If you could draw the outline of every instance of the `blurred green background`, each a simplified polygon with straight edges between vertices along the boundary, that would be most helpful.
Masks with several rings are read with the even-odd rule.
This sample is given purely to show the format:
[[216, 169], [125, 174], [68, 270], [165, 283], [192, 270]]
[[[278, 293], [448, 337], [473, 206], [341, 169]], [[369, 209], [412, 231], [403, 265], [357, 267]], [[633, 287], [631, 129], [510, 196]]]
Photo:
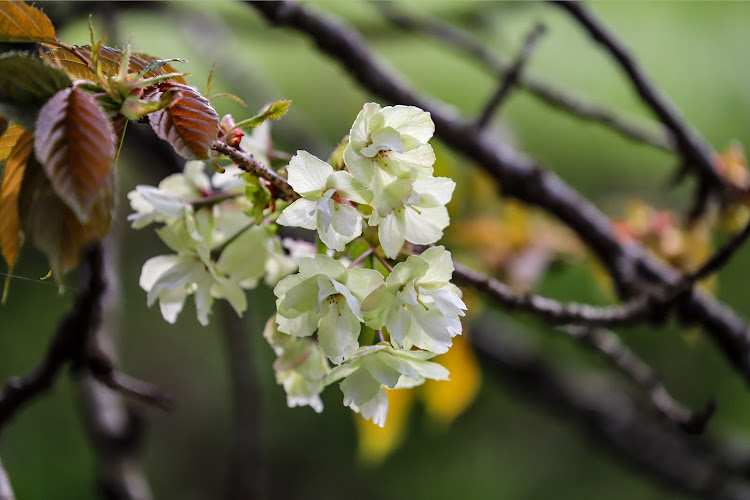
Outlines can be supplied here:
[[[473, 405], [450, 426], [437, 425], [418, 407], [412, 412], [406, 441], [379, 467], [360, 464], [352, 412], [342, 406], [340, 390], [333, 386], [324, 393], [325, 413], [318, 415], [308, 408], [287, 409], [283, 389], [273, 383], [273, 353], [259, 334], [272, 309], [272, 291], [262, 287], [251, 292], [247, 325], [253, 349], [252, 366], [261, 382], [263, 451], [269, 475], [270, 498], [477, 498], [654, 499], [679, 497], [595, 445], [581, 427], [520, 399], [505, 382], [487, 375]], [[363, 103], [375, 99], [355, 85], [341, 68], [316, 51], [309, 39], [290, 31], [272, 29], [243, 3], [190, 1], [159, 6], [145, 1], [113, 6], [117, 46], [132, 35], [133, 50], [187, 59], [188, 82], [203, 92], [212, 62], [216, 65], [213, 92], [230, 92], [246, 100], [248, 110], [225, 98], [214, 102], [220, 114], [247, 117], [269, 100], [292, 99], [289, 115], [273, 126], [278, 148], [292, 152], [303, 148], [324, 159], [347, 131]], [[222, 498], [234, 439], [227, 365], [216, 312], [209, 328], [199, 327], [191, 300], [175, 325], [165, 324], [157, 308], [148, 309], [137, 279], [144, 260], [167, 251], [151, 230], [133, 231], [123, 223], [120, 231], [123, 296], [122, 370], [156, 384], [175, 397], [177, 408], [172, 414], [144, 408], [149, 420], [143, 458], [156, 498], [192, 500]], [[735, 139], [746, 145], [750, 139], [750, 56], [750, 2], [606, 2], [591, 7], [621, 37], [653, 79], [719, 152]], [[548, 166], [613, 216], [622, 216], [626, 200], [639, 196], [659, 208], [685, 208], [691, 190], [667, 188], [676, 158], [558, 112], [521, 91], [514, 92], [494, 124], [499, 141], [506, 140]], [[548, 26], [526, 71], [647, 122], [650, 117], [613, 63], [555, 6], [527, 2], [426, 1], [402, 4], [410, 12], [449, 21], [476, 34], [490, 49], [512, 57], [536, 21]], [[50, 394], [34, 402], [3, 432], [0, 453], [19, 499], [94, 499], [93, 458], [69, 378], [63, 376]], [[400, 31], [384, 20], [375, 6], [365, 2], [322, 2], [310, 6], [339, 16], [360, 30], [376, 50], [423, 92], [445, 101], [467, 116], [478, 115], [498, 80], [469, 58], [427, 37]], [[709, 430], [750, 447], [749, 402], [746, 385], [726, 364], [708, 339], [674, 328], [659, 330], [644, 328], [622, 331], [625, 341], [654, 366], [674, 395], [696, 409], [714, 395], [720, 407]], [[53, 284], [36, 280], [48, 272], [40, 255], [28, 246], [14, 272], [31, 280], [13, 279], [8, 302], [0, 310], [0, 380], [26, 372], [37, 363], [56, 325], [73, 300], [75, 277], [62, 297]], [[554, 363], [581, 369], [610, 370], [605, 362], [525, 316], [493, 312], [498, 327], [523, 331]], [[585, 264], [555, 266], [541, 282], [538, 291], [563, 299], [607, 301]], [[163, 171], [147, 153], [129, 151], [127, 137], [119, 170], [119, 220], [130, 213], [125, 194], [137, 184], [157, 182]], [[750, 274], [748, 252], [744, 249], [720, 276], [717, 295], [745, 316], [750, 310], [745, 278]], [[88, 43], [87, 16], [77, 2], [40, 4], [55, 19], [66, 19], [57, 36], [69, 43]], [[459, 186], [473, 166], [439, 148]], [[91, 5], [96, 30], [105, 32], [102, 6]]]

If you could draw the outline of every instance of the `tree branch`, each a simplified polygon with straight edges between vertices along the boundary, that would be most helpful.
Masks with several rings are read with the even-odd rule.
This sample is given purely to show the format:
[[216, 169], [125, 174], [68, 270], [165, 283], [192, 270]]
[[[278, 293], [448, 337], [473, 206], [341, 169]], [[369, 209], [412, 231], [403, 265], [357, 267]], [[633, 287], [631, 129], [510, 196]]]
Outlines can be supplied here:
[[583, 344], [601, 353], [616, 367], [647, 394], [652, 404], [661, 415], [677, 425], [688, 433], [699, 434], [703, 432], [708, 421], [715, 411], [715, 403], [712, 401], [701, 411], [695, 413], [673, 398], [661, 381], [656, 376], [652, 368], [628, 348], [615, 333], [608, 330], [574, 325], [560, 328], [565, 333], [578, 340]]
[[[567, 92], [547, 82], [524, 73], [520, 75], [517, 83], [519, 87], [552, 107], [573, 115], [581, 119], [601, 124], [628, 139], [670, 152], [675, 150], [664, 128], [653, 130], [661, 124], [651, 123], [646, 126], [620, 115], [616, 112], [584, 98]], [[446, 23], [424, 17], [418, 18], [407, 13], [388, 0], [377, 0], [372, 2], [386, 18], [402, 29], [423, 32], [446, 44], [470, 56], [502, 78], [508, 73], [512, 63], [504, 58], [486, 49], [481, 42], [468, 33]]]
[[578, 303], [564, 303], [542, 296], [530, 294], [518, 294], [505, 284], [500, 281], [472, 270], [458, 262], [454, 261], [454, 277], [457, 283], [468, 285], [491, 296], [500, 304], [509, 310], [519, 310], [533, 314], [537, 317], [557, 325], [571, 323], [593, 326], [627, 326], [636, 324], [648, 318], [655, 300], [646, 295], [641, 295], [621, 305], [611, 306], [596, 306]]
[[222, 142], [217, 141], [213, 144], [212, 148], [233, 160], [237, 166], [246, 171], [268, 181], [279, 193], [281, 198], [287, 201], [294, 201], [300, 197], [291, 187], [285, 179], [269, 168], [263, 165], [254, 158], [251, 153], [236, 149]]
[[593, 436], [599, 445], [612, 452], [615, 457], [639, 469], [663, 484], [683, 492], [707, 498], [744, 500], [750, 493], [750, 486], [744, 478], [729, 473], [722, 464], [726, 461], [722, 450], [717, 450], [707, 442], [694, 440], [679, 432], [664, 427], [639, 410], [637, 403], [606, 379], [594, 374], [587, 374], [585, 384], [580, 384], [580, 379], [572, 380], [569, 374], [550, 366], [528, 345], [511, 338], [505, 327], [491, 331], [487, 326], [475, 322], [471, 329], [471, 338], [484, 368], [502, 378], [522, 397], [533, 401], [552, 411], [568, 417], [585, 432]]
[[[609, 219], [552, 172], [548, 171], [458, 116], [452, 109], [419, 96], [397, 77], [391, 74], [371, 52], [358, 33], [330, 19], [292, 2], [260, 2], [251, 4], [273, 24], [290, 27], [311, 36], [322, 51], [342, 64], [350, 75], [365, 88], [390, 102], [417, 106], [430, 112], [436, 127], [436, 136], [452, 148], [478, 163], [502, 186], [504, 194], [543, 208], [574, 230], [609, 270], [621, 294], [625, 296], [638, 296], [654, 288], [661, 289], [672, 287], [681, 277], [679, 272], [651, 256], [640, 246], [622, 244], [614, 233]], [[750, 335], [746, 324], [731, 309], [696, 291], [678, 304], [679, 319], [687, 323], [698, 322], [719, 347], [725, 356], [745, 379], [750, 383]]]
[[524, 68], [530, 57], [535, 47], [537, 42], [545, 32], [545, 26], [538, 23], [526, 37], [522, 47], [516, 59], [502, 79], [501, 83], [495, 92], [490, 98], [479, 118], [477, 120], [477, 126], [483, 129], [490, 121], [492, 116], [505, 100], [513, 89], [518, 83]]
[[[79, 369], [74, 374], [84, 425], [94, 449], [97, 484], [100, 495], [104, 498], [116, 500], [149, 500], [153, 496], [146, 476], [138, 459], [138, 453], [142, 445], [144, 428], [143, 417], [133, 408], [127, 407], [121, 396], [103, 385], [101, 378], [95, 378], [92, 373]], [[110, 378], [113, 372], [112, 363], [118, 359], [117, 339], [120, 333], [122, 294], [117, 266], [121, 241], [121, 225], [117, 220], [103, 244], [108, 258], [104, 262], [104, 276], [108, 286], [102, 300], [102, 318], [95, 333], [90, 339], [88, 352], [102, 353], [98, 362], [108, 365]]]
[[86, 253], [81, 265], [78, 292], [72, 309], [61, 321], [51, 341], [44, 358], [38, 366], [25, 376], [14, 378], [7, 382], [0, 395], [0, 430], [24, 406], [50, 388], [53, 384], [59, 372], [68, 361], [81, 360], [91, 333], [99, 323], [101, 312], [101, 300], [106, 288], [103, 276], [103, 254], [101, 246], [97, 245]]
[[626, 74], [640, 97], [672, 134], [678, 149], [686, 163], [693, 166], [700, 175], [703, 181], [715, 188], [727, 188], [728, 186], [715, 170], [713, 164], [714, 154], [709, 144], [693, 130], [676, 109], [651, 81], [622, 43], [579, 2], [565, 1], [552, 2], [565, 10], [587, 31], [590, 36], [610, 53]]

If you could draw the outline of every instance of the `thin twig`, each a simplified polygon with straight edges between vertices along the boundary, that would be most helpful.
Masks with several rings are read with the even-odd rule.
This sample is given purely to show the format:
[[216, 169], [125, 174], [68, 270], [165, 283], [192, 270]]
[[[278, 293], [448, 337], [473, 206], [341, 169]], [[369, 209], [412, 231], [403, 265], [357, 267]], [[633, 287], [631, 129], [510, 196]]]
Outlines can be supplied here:
[[236, 149], [222, 142], [216, 141], [211, 148], [230, 158], [242, 169], [268, 181], [280, 194], [282, 199], [289, 201], [293, 201], [301, 197], [291, 188], [286, 180], [273, 171], [256, 160], [250, 153]]
[[578, 2], [566, 1], [553, 1], [568, 12], [587, 31], [591, 38], [604, 47], [623, 69], [638, 94], [644, 102], [667, 128], [673, 136], [679, 151], [688, 165], [696, 168], [703, 181], [716, 188], [728, 186], [714, 169], [713, 162], [714, 154], [710, 146], [684, 119], [677, 110], [659, 90], [637, 63], [621, 41], [612, 33], [586, 8]]
[[727, 263], [747, 239], [750, 234], [750, 220], [747, 221], [743, 230], [734, 235], [717, 251], [699, 268], [695, 271], [687, 275], [685, 279], [690, 282], [696, 282], [718, 271], [726, 265]]
[[616, 367], [639, 387], [646, 392], [652, 404], [660, 414], [687, 432], [697, 434], [702, 433], [715, 408], [715, 402], [711, 402], [701, 411], [695, 413], [673, 398], [661, 381], [657, 378], [652, 368], [628, 348], [615, 333], [605, 329], [574, 325], [563, 327], [559, 329], [604, 355]]
[[15, 496], [9, 479], [4, 467], [0, 460], [0, 500], [15, 500]]
[[[601, 124], [628, 139], [666, 151], [673, 151], [674, 148], [665, 130], [657, 123], [641, 124], [601, 105], [588, 100], [531, 75], [524, 73], [518, 78], [518, 86], [552, 107], [586, 120]], [[470, 34], [446, 23], [422, 16], [416, 17], [397, 7], [392, 1], [376, 0], [371, 3], [376, 6], [386, 18], [402, 29], [423, 32], [452, 48], [456, 49], [470, 56], [501, 78], [510, 70], [511, 62], [497, 54], [488, 50], [480, 41]]]
[[482, 129], [489, 123], [493, 115], [500, 107], [509, 95], [512, 90], [518, 83], [522, 73], [535, 47], [537, 42], [545, 32], [546, 28], [541, 24], [537, 24], [526, 37], [519, 53], [509, 69], [504, 75], [501, 83], [488, 101], [484, 109], [477, 120], [477, 126]]
[[648, 315], [652, 308], [652, 299], [645, 295], [641, 295], [621, 305], [611, 306], [596, 306], [578, 303], [564, 303], [542, 296], [530, 294], [517, 294], [507, 285], [495, 279], [472, 270], [459, 263], [454, 261], [455, 277], [457, 283], [467, 284], [490, 295], [499, 303], [510, 310], [517, 309], [534, 314], [535, 316], [558, 325], [572, 323], [593, 326], [607, 326], [611, 327], [632, 325], [643, 321]]

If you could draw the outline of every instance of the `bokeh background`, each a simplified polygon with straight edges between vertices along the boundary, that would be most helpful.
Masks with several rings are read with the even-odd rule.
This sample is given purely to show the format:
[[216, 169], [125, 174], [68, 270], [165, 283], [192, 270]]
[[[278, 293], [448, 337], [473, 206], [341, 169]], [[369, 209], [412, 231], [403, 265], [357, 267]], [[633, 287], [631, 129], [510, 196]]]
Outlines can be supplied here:
[[[380, 460], [364, 460], [353, 413], [341, 405], [341, 393], [335, 385], [324, 392], [325, 413], [318, 415], [309, 408], [287, 409], [283, 389], [274, 383], [273, 354], [260, 333], [272, 310], [272, 291], [263, 285], [250, 293], [246, 329], [253, 349], [249, 362], [260, 382], [259, 423], [270, 498], [487, 498], [652, 499], [680, 497], [597, 444], [584, 427], [537, 404], [503, 380], [483, 372], [478, 392], [469, 406], [442, 420], [416, 400], [406, 417], [407, 426], [401, 444]], [[215, 63], [213, 92], [228, 92], [245, 99], [247, 110], [228, 98], [214, 101], [220, 114], [248, 117], [269, 100], [292, 99], [289, 114], [272, 126], [277, 148], [292, 152], [303, 148], [324, 159], [345, 134], [363, 103], [374, 100], [300, 34], [271, 28], [243, 2], [37, 2], [59, 26], [58, 36], [69, 43], [88, 43], [88, 12], [99, 32], [109, 31], [116, 46], [132, 36], [133, 50], [187, 59], [188, 82], [203, 92], [211, 64]], [[171, 413], [140, 407], [149, 422], [142, 457], [156, 498], [193, 500], [222, 498], [235, 439], [226, 354], [216, 310], [210, 327], [199, 327], [190, 301], [175, 325], [166, 325], [157, 308], [149, 308], [137, 281], [143, 261], [166, 250], [151, 230], [134, 231], [122, 222], [118, 231], [122, 288], [121, 355], [123, 371], [154, 383], [173, 396], [178, 407]], [[718, 151], [750, 140], [750, 55], [750, 2], [598, 2], [591, 8], [620, 36], [659, 86]], [[613, 217], [624, 217], [630, 200], [641, 198], [658, 209], [685, 209], [691, 193], [689, 182], [677, 189], [668, 186], [678, 162], [672, 155], [628, 141], [600, 126], [586, 123], [553, 109], [523, 91], [515, 91], [492, 123], [498, 141], [508, 141], [555, 171]], [[542, 22], [548, 27], [526, 69], [530, 73], [647, 123], [651, 119], [616, 66], [558, 8], [534, 2], [423, 1], [397, 4], [413, 14], [452, 23], [480, 38], [489, 49], [512, 58], [535, 23]], [[3, 431], [0, 453], [19, 499], [95, 499], [93, 455], [82, 424], [75, 390], [68, 377], [61, 377], [51, 393], [30, 405]], [[719, 406], [709, 431], [750, 447], [750, 399], [745, 385], [701, 333], [674, 326], [665, 329], [635, 328], [621, 331], [623, 339], [654, 366], [674, 395], [696, 409], [715, 396]], [[377, 6], [366, 2], [322, 2], [309, 5], [342, 18], [360, 30], [375, 49], [422, 92], [440, 98], [468, 116], [479, 114], [498, 79], [474, 60], [427, 36], [401, 31], [385, 20]], [[492, 251], [509, 251], [502, 242], [534, 239], [534, 231], [557, 232], [556, 226], [533, 211], [505, 205], [475, 167], [436, 142], [439, 173], [453, 176], [459, 185], [451, 209], [454, 225], [444, 241], [464, 263], [492, 271]], [[14, 273], [30, 279], [13, 279], [8, 303], [0, 308], [0, 381], [25, 372], [38, 362], [56, 325], [71, 304], [76, 286], [73, 275], [63, 296], [54, 284], [37, 280], [48, 272], [42, 256], [27, 246]], [[492, 322], [498, 331], [524, 338], [551, 363], [578, 374], [583, 385], [588, 372], [603, 372], [618, 380], [605, 361], [526, 315], [505, 313], [473, 298], [478, 321]], [[594, 263], [562, 229], [555, 242], [564, 249], [533, 285], [539, 292], [562, 299], [603, 303], [613, 300]], [[155, 151], [138, 150], [127, 136], [119, 169], [119, 220], [130, 212], [125, 194], [137, 184], [157, 182], [166, 172]], [[744, 249], [719, 277], [714, 292], [743, 315], [750, 313], [748, 252]], [[512, 225], [514, 215], [526, 222]]]

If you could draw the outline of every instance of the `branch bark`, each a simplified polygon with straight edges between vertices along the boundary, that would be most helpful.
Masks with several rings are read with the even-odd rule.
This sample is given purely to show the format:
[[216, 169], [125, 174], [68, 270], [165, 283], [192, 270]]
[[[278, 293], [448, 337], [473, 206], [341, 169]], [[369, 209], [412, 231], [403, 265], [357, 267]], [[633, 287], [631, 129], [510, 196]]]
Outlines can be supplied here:
[[704, 442], [695, 441], [673, 429], [665, 428], [642, 412], [635, 401], [607, 380], [594, 374], [587, 375], [585, 385], [571, 378], [566, 372], [551, 366], [528, 345], [508, 335], [506, 328], [490, 330], [488, 326], [474, 322], [471, 329], [471, 337], [484, 369], [503, 378], [518, 395], [568, 418], [596, 440], [597, 444], [612, 452], [613, 456], [636, 468], [670, 488], [704, 498], [741, 500], [750, 496], [750, 486], [746, 479], [725, 470], [723, 453]]

